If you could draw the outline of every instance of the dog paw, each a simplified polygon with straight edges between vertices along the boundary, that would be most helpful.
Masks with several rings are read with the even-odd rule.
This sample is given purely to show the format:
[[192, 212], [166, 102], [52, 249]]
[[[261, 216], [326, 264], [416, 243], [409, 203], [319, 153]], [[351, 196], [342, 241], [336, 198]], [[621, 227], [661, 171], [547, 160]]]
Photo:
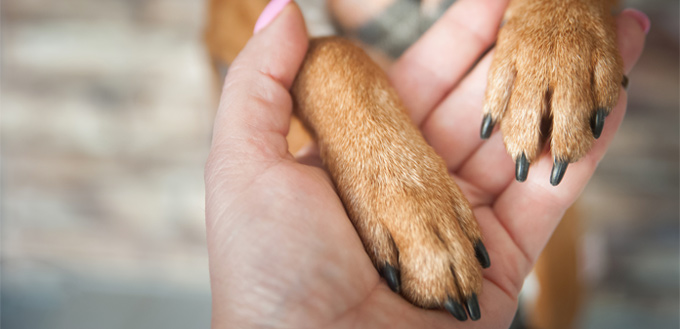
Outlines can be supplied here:
[[413, 140], [403, 147], [393, 142], [383, 148], [375, 148], [372, 156], [363, 158], [361, 171], [340, 175], [336, 184], [347, 210], [364, 244], [365, 249], [390, 288], [415, 305], [425, 308], [444, 308], [460, 321], [480, 319], [481, 313], [477, 298], [482, 286], [482, 269], [491, 265], [474, 216], [467, 201], [448, 174], [444, 163], [424, 141], [415, 146]]
[[605, 5], [578, 4], [570, 2], [546, 1], [538, 4], [522, 4], [512, 10], [499, 34], [495, 55], [490, 69], [481, 130], [481, 138], [489, 138], [495, 125], [499, 123], [507, 151], [516, 162], [516, 180], [522, 181], [526, 180], [530, 164], [539, 157], [544, 145], [549, 143], [554, 164], [550, 180], [552, 185], [560, 184], [569, 163], [575, 162], [585, 155], [602, 132], [605, 119], [617, 102], [621, 85], [627, 83], [623, 74], [622, 60], [617, 48], [614, 19]]
[[490, 266], [489, 256], [482, 241], [481, 234], [469, 204], [449, 174], [445, 163], [427, 143], [408, 115], [395, 90], [391, 87], [386, 75], [365, 53], [348, 41], [332, 37], [311, 40], [306, 58], [292, 87], [295, 112], [317, 141], [324, 164], [330, 175], [347, 212], [363, 243], [367, 253], [390, 288], [415, 305], [425, 308], [444, 308], [460, 320], [479, 319], [481, 315], [477, 299], [482, 287], [482, 267]]

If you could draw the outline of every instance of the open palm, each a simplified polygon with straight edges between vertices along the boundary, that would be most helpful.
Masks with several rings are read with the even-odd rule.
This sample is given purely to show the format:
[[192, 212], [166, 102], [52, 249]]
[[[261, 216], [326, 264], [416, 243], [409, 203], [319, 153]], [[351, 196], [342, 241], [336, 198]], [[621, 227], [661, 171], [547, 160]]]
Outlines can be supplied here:
[[[388, 288], [373, 266], [313, 148], [297, 159], [288, 153], [285, 138], [290, 120], [292, 103], [288, 91], [306, 51], [307, 34], [298, 7], [289, 4], [271, 24], [254, 37], [230, 68], [216, 120], [212, 147], [206, 170], [206, 217], [213, 301], [213, 327], [342, 328], [438, 328], [465, 327], [496, 328], [507, 327], [512, 319], [522, 283], [566, 208], [572, 204], [589, 179], [621, 121], [625, 110], [625, 92], [607, 122], [603, 134], [587, 157], [570, 167], [561, 185], [553, 188], [548, 181], [553, 160], [546, 156], [533, 164], [527, 182], [514, 182], [514, 163], [506, 153], [499, 132], [484, 142], [478, 136], [489, 55], [472, 68], [477, 58], [492, 44], [506, 3], [494, 0], [461, 0], [456, 3], [437, 24], [391, 68], [389, 75], [427, 140], [446, 161], [450, 171], [472, 204], [493, 264], [484, 271], [484, 283], [480, 301], [482, 320], [475, 322], [459, 322], [442, 310], [424, 310], [411, 305]], [[621, 51], [628, 71], [641, 52], [644, 34], [634, 18], [625, 12], [618, 19]]]

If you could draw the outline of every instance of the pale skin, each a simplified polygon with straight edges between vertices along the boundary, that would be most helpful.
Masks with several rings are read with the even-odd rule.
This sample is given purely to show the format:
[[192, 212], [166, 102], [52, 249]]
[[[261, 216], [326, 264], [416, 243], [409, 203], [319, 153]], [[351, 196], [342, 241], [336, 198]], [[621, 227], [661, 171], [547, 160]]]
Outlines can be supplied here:
[[[412, 305], [390, 290], [372, 265], [312, 145], [296, 157], [288, 152], [285, 138], [293, 110], [289, 90], [306, 51], [307, 33], [298, 8], [293, 4], [288, 5], [271, 24], [256, 34], [231, 66], [216, 119], [212, 146], [206, 169], [206, 218], [213, 304], [212, 328], [468, 328], [506, 328], [513, 317], [522, 283], [564, 212], [575, 200], [593, 173], [623, 118], [627, 93], [622, 92], [616, 107], [607, 119], [603, 133], [587, 156], [571, 166], [562, 183], [555, 188], [547, 181], [554, 161], [547, 152], [533, 165], [526, 182], [515, 182], [514, 163], [505, 150], [500, 132], [496, 132], [486, 141], [479, 139], [479, 127], [490, 56], [486, 56], [470, 73], [466, 73], [493, 40], [506, 3], [494, 0], [461, 0], [389, 70], [389, 75], [414, 120], [428, 141], [445, 160], [451, 173], [471, 203], [483, 234], [492, 265], [484, 271], [483, 291], [479, 297], [482, 320], [459, 322], [443, 310], [423, 310]], [[644, 32], [635, 13], [625, 10], [617, 19], [620, 50], [628, 73], [640, 55], [644, 42]]]

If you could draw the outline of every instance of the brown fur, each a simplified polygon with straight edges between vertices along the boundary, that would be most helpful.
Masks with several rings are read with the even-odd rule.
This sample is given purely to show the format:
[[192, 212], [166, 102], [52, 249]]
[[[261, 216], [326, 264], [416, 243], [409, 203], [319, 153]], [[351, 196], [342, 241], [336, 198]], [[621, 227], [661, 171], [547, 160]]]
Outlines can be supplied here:
[[219, 65], [227, 65], [233, 61], [252, 35], [254, 26], [256, 19], [266, 6], [268, 2], [267, 0], [250, 0], [246, 1], [240, 0], [231, 1], [217, 0], [209, 0], [208, 7], [209, 8], [206, 25], [204, 39], [213, 63], [216, 67]]
[[[514, 160], [524, 153], [530, 163], [540, 155], [543, 143], [549, 142], [553, 158], [560, 161], [575, 162], [587, 153], [594, 141], [589, 122], [597, 110], [603, 108], [608, 114], [616, 103], [623, 78], [623, 67], [616, 43], [615, 22], [611, 12], [616, 1], [610, 0], [565, 0], [557, 1], [535, 0], [513, 0], [506, 15], [506, 22], [499, 34], [494, 58], [489, 74], [489, 82], [483, 114], [490, 114], [494, 122], [500, 122], [506, 148]], [[541, 128], [544, 121], [551, 127], [549, 132]]]
[[585, 284], [580, 280], [579, 263], [583, 260], [579, 257], [581, 243], [582, 229], [577, 207], [572, 207], [566, 213], [534, 266], [534, 272], [537, 278], [540, 291], [532, 307], [532, 311], [528, 318], [529, 328], [540, 329], [573, 329], [584, 295]]
[[469, 205], [462, 193], [449, 176], [444, 162], [426, 142], [415, 125], [410, 120], [404, 107], [381, 69], [360, 49], [348, 41], [332, 37], [312, 40], [305, 60], [292, 89], [295, 102], [295, 112], [310, 130], [318, 142], [323, 160], [334, 181], [340, 196], [373, 262], [379, 269], [389, 264], [400, 269], [404, 297], [417, 305], [425, 307], [441, 307], [448, 295], [461, 302], [481, 289], [481, 267], [475, 257], [473, 243], [482, 238]]

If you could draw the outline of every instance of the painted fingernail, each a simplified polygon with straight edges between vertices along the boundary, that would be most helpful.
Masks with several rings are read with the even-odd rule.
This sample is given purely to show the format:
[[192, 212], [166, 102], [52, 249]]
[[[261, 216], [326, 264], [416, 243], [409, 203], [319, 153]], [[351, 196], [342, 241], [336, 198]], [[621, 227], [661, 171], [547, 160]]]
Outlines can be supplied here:
[[488, 139], [490, 136], [492, 132], [494, 127], [494, 123], [492, 119], [490, 114], [488, 114], [484, 116], [481, 128], [480, 135], [482, 139]]
[[268, 4], [263, 11], [259, 17], [255, 25], [254, 30], [254, 34], [261, 30], [274, 20], [283, 9], [292, 0], [271, 0]]
[[555, 159], [553, 168], [551, 174], [550, 182], [553, 186], [557, 186], [560, 183], [564, 176], [568, 165], [568, 161], [560, 161], [556, 160]]
[[591, 127], [594, 138], [598, 139], [600, 137], [603, 130], [606, 114], [606, 110], [602, 108], [601, 108], [596, 111], [595, 115], [591, 118]]
[[398, 293], [400, 292], [400, 275], [398, 270], [389, 264], [386, 264], [382, 270], [382, 275], [385, 279], [388, 285], [393, 292]]
[[474, 248], [475, 248], [475, 252], [476, 256], [482, 267], [482, 268], [486, 268], [490, 267], [490, 259], [487, 251], [482, 241], [477, 241]]
[[481, 317], [481, 313], [478, 301], [477, 299], [477, 295], [474, 293], [467, 299], [466, 304], [467, 311], [471, 320], [475, 321], [480, 319]]
[[648, 16], [644, 13], [636, 9], [629, 8], [624, 10], [624, 12], [626, 12], [630, 14], [638, 23], [646, 35], [649, 31], [651, 26], [651, 22]]
[[462, 305], [453, 300], [450, 296], [444, 304], [444, 308], [457, 319], [460, 321], [466, 321], [467, 319], [467, 315], [465, 310]]
[[516, 160], [516, 180], [520, 182], [524, 182], [527, 179], [529, 167], [529, 163], [524, 153], [522, 153], [520, 157]]

